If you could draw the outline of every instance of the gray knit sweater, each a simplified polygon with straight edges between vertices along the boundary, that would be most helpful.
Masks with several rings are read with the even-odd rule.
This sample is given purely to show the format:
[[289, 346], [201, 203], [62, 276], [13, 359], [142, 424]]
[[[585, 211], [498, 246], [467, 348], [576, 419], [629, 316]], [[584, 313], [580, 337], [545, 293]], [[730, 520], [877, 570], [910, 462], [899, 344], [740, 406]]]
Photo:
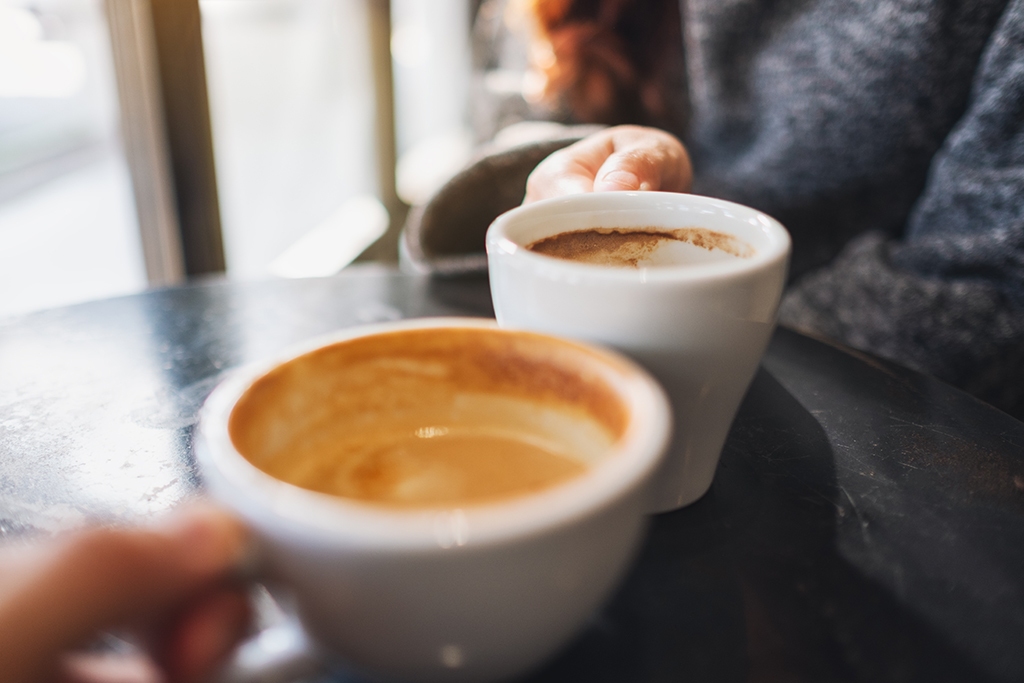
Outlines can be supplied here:
[[685, 137], [696, 168], [695, 191], [753, 205], [778, 218], [794, 235], [793, 283], [784, 300], [781, 322], [820, 333], [932, 373], [1019, 416], [1024, 415], [1024, 0], [980, 0], [953, 2], [938, 0], [686, 0], [682, 5], [691, 121]]
[[[686, 115], [679, 128], [695, 166], [694, 191], [754, 206], [778, 218], [794, 236], [792, 280], [783, 302], [780, 321], [895, 360], [957, 385], [1024, 419], [1024, 0], [682, 0]], [[493, 165], [456, 179], [448, 205], [464, 205], [467, 198], [480, 202], [481, 188], [513, 175], [509, 158], [497, 158]], [[527, 113], [477, 97], [476, 108], [502, 124]], [[439, 209], [434, 224], [455, 225], [450, 213]], [[477, 64], [484, 71], [501, 60], [492, 50], [492, 63]], [[478, 24], [478, 37], [497, 44]]]

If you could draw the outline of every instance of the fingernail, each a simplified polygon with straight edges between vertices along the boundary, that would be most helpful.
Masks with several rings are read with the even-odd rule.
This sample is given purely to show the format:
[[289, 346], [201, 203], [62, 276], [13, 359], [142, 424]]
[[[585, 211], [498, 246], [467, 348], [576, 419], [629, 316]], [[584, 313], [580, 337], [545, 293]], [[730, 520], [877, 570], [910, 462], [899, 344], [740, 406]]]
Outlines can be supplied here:
[[640, 188], [641, 184], [637, 175], [631, 172], [620, 170], [615, 170], [607, 173], [600, 179], [602, 184], [612, 186], [612, 189], [634, 190]]

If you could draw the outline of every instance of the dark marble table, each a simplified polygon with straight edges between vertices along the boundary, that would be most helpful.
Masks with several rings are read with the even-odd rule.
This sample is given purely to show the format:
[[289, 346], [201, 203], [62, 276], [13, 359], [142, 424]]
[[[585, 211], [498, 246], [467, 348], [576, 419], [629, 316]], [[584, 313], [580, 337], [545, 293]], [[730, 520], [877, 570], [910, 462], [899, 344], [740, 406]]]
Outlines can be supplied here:
[[[935, 379], [779, 329], [736, 420], [711, 491], [692, 507], [658, 517], [639, 561], [616, 597], [569, 649], [530, 680], [613, 682], [702, 681], [1024, 681], [1024, 425]], [[492, 315], [487, 284], [482, 280], [438, 282], [366, 267], [331, 279], [250, 283], [213, 282], [42, 312], [0, 322], [0, 537], [50, 533], [94, 519], [130, 519], [154, 515], [195, 494], [199, 485], [190, 448], [197, 409], [224, 371], [316, 334], [359, 323], [426, 315]]]

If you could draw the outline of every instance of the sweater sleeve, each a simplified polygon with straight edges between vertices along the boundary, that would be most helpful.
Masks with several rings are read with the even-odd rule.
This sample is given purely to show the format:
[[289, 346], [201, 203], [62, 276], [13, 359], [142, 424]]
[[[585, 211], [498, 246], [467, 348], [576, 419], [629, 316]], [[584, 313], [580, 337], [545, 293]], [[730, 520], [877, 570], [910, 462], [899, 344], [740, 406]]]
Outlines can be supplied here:
[[1024, 420], [1024, 0], [1010, 0], [980, 60], [968, 108], [931, 164], [927, 185], [913, 209], [901, 240], [889, 239], [879, 233], [869, 233], [851, 242], [831, 265], [802, 277], [786, 294], [779, 317], [784, 324], [825, 335], [933, 374]]

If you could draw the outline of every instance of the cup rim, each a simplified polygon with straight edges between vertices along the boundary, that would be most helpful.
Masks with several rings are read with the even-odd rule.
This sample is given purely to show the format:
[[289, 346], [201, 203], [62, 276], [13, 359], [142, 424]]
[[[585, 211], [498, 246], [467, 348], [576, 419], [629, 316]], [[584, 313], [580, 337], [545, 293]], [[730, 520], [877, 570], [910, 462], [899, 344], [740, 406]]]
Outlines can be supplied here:
[[[694, 194], [652, 191], [609, 191], [583, 193], [551, 198], [516, 207], [498, 216], [489, 227], [486, 236], [486, 250], [489, 257], [512, 256], [536, 268], [581, 277], [596, 277], [629, 282], [709, 280], [745, 274], [768, 267], [788, 258], [791, 250], [791, 238], [785, 227], [771, 216], [753, 208], [725, 200]], [[641, 268], [635, 268], [575, 262], [531, 251], [510, 236], [509, 231], [520, 221], [544, 216], [596, 211], [644, 212], [667, 208], [675, 209], [684, 205], [706, 213], [714, 212], [751, 224], [768, 238], [768, 248], [758, 248], [751, 257], [675, 266], [669, 265]]]
[[[671, 434], [672, 418], [667, 397], [660, 385], [643, 369], [619, 353], [590, 344], [539, 333], [501, 328], [494, 320], [450, 317], [410, 319], [348, 328], [307, 340], [267, 360], [239, 367], [215, 388], [201, 409], [195, 438], [195, 454], [203, 478], [215, 499], [246, 518], [286, 527], [290, 533], [384, 550], [422, 550], [485, 545], [555, 529], [595, 513], [641, 487], [648, 488], [649, 479], [665, 455]], [[485, 329], [500, 334], [540, 336], [597, 356], [621, 378], [616, 387], [630, 408], [632, 418], [624, 436], [613, 446], [612, 452], [581, 475], [538, 492], [494, 502], [465, 507], [400, 509], [354, 501], [305, 489], [277, 479], [257, 468], [236, 450], [228, 431], [228, 419], [236, 402], [255, 381], [279, 365], [326, 346], [366, 336], [421, 329]]]

